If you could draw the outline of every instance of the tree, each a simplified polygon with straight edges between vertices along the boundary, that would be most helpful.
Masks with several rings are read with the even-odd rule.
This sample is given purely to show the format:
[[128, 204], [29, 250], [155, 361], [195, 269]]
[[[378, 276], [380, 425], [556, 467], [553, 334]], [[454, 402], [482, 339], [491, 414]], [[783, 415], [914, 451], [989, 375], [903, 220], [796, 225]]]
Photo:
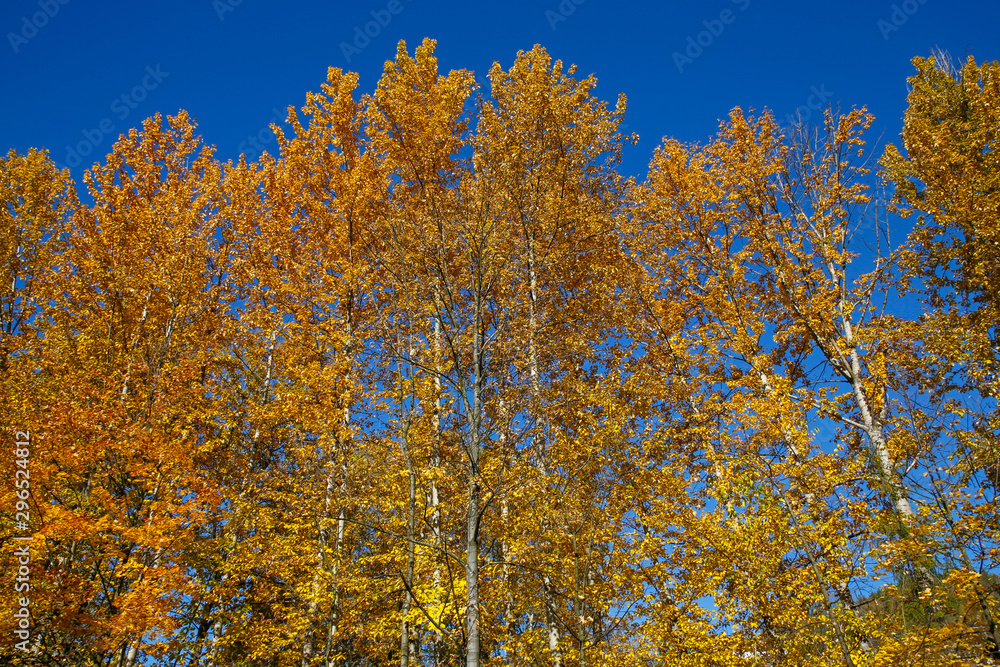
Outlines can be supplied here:
[[[198, 472], [208, 452], [202, 440], [203, 379], [219, 346], [220, 292], [216, 285], [219, 267], [215, 240], [218, 173], [209, 151], [201, 147], [189, 118], [182, 113], [164, 123], [158, 116], [117, 142], [106, 163], [85, 174], [94, 206], [74, 208], [71, 229], [50, 232], [48, 244], [66, 243], [57, 260], [56, 274], [46, 284], [44, 311], [33, 324], [45, 337], [28, 371], [33, 378], [28, 397], [37, 435], [32, 472], [38, 538], [43, 544], [32, 586], [46, 594], [36, 597], [37, 652], [54, 660], [115, 661], [120, 665], [134, 665], [139, 653], [163, 656], [169, 633], [178, 625], [173, 610], [190, 588], [185, 562], [202, 513], [212, 508], [212, 491]], [[55, 175], [54, 186], [65, 182], [65, 176]]]
[[[992, 657], [1000, 659], [1000, 630], [997, 626], [998, 602], [979, 575], [997, 567], [988, 545], [995, 542], [990, 532], [996, 525], [995, 503], [979, 501], [987, 492], [995, 497], [1000, 458], [1000, 416], [996, 402], [1000, 348], [998, 287], [995, 266], [1000, 257], [996, 221], [1000, 205], [1000, 163], [996, 154], [997, 102], [1000, 98], [1000, 62], [977, 63], [971, 57], [960, 67], [943, 52], [928, 58], [915, 58], [902, 135], [903, 151], [890, 144], [882, 158], [886, 179], [895, 186], [894, 200], [902, 216], [917, 216], [900, 260], [905, 268], [903, 287], [918, 293], [924, 311], [908, 332], [916, 354], [908, 369], [923, 389], [909, 404], [914, 436], [924, 442], [931, 482], [927, 491], [934, 500], [937, 531], [954, 561], [957, 575], [974, 595], [984, 626], [979, 634]], [[951, 452], [945, 461], [939, 452], [943, 451]]]
[[869, 155], [867, 110], [826, 114], [822, 127], [781, 130], [771, 116], [734, 109], [705, 146], [664, 139], [641, 185], [619, 175], [625, 99], [610, 107], [595, 94], [596, 77], [582, 77], [538, 46], [490, 69], [487, 92], [466, 69], [441, 73], [432, 39], [410, 52], [402, 41], [372, 94], [358, 94], [358, 76], [335, 69], [276, 132], [278, 153], [222, 165], [201, 142], [188, 115], [149, 119], [84, 176], [91, 203], [78, 202], [71, 182], [41, 150], [0, 160], [0, 212], [2, 411], [14, 429], [31, 431], [30, 500], [5, 485], [2, 512], [30, 503], [33, 642], [15, 664], [136, 665], [532, 665], [949, 665], [997, 661], [997, 462], [995, 241], [997, 65], [917, 59], [901, 149], [889, 148], [882, 161], [899, 213], [917, 215], [913, 234], [897, 249]]

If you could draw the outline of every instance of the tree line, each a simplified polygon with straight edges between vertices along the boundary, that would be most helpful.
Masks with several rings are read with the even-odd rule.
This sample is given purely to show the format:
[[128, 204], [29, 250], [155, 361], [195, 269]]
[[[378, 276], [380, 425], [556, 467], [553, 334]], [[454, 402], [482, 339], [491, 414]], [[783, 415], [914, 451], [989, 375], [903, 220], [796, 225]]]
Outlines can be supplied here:
[[[1000, 484], [998, 389], [1000, 262], [1000, 63], [916, 57], [899, 145], [872, 146], [868, 110], [827, 111], [821, 125], [781, 128], [771, 114], [734, 110], [705, 145], [663, 140], [642, 183], [619, 174], [625, 97], [610, 105], [592, 93], [596, 83], [537, 48], [490, 70], [488, 95], [469, 70], [439, 72], [432, 39], [409, 53], [402, 42], [372, 94], [357, 94], [358, 75], [336, 69], [276, 133], [278, 154], [221, 163], [185, 113], [149, 119], [83, 175], [86, 198], [43, 149], [0, 157], [0, 356], [4, 444], [0, 539], [4, 549], [1, 630], [8, 664], [97, 666], [534, 665], [959, 665], [1000, 663], [997, 488]], [[15, 651], [16, 560], [14, 431], [30, 431], [31, 642]]]

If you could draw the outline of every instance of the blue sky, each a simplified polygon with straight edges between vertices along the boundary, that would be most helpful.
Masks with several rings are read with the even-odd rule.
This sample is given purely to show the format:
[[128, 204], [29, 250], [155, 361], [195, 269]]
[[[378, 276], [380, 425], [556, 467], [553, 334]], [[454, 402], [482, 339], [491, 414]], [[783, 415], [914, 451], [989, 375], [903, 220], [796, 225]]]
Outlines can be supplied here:
[[540, 43], [555, 57], [599, 78], [597, 94], [611, 102], [623, 91], [629, 99], [627, 131], [640, 133], [640, 144], [626, 150], [623, 172], [643, 176], [654, 147], [667, 135], [686, 141], [705, 141], [733, 106], [772, 109], [779, 118], [827, 99], [846, 107], [864, 104], [877, 116], [875, 135], [894, 142], [899, 136], [911, 58], [941, 47], [960, 57], [968, 52], [980, 60], [1000, 60], [1000, 4], [994, 0], [857, 0], [817, 2], [730, 0], [655, 2], [612, 2], [608, 0], [516, 0], [508, 2], [455, 2], [428, 0], [362, 0], [356, 3], [255, 0], [106, 1], [66, 0], [6, 0], [0, 10], [0, 75], [6, 100], [0, 107], [0, 150], [48, 147], [57, 163], [71, 166], [74, 177], [108, 152], [117, 136], [157, 112], [172, 114], [182, 107], [197, 119], [205, 142], [216, 145], [221, 160], [276, 148], [265, 127], [290, 104], [302, 106], [306, 91], [318, 89], [330, 65], [360, 73], [362, 93], [373, 90], [384, 61], [393, 57], [398, 39], [406, 40], [411, 50], [425, 36], [436, 38], [442, 68], [472, 68], [483, 80], [493, 60], [509, 67], [518, 51]]

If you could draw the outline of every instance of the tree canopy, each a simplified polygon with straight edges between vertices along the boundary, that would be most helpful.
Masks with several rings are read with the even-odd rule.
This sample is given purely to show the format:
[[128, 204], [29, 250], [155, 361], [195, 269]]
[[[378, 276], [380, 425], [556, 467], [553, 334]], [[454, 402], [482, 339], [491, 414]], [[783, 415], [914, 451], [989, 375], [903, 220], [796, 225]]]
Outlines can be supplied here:
[[[477, 665], [956, 665], [1000, 663], [997, 491], [1000, 485], [998, 262], [1000, 64], [916, 57], [902, 136], [878, 155], [866, 108], [827, 113], [819, 126], [781, 127], [771, 114], [734, 109], [705, 145], [663, 139], [642, 182], [620, 175], [625, 97], [609, 104], [594, 95], [595, 82], [537, 48], [489, 71], [488, 94], [468, 70], [440, 73], [432, 39], [410, 52], [402, 41], [372, 94], [358, 94], [358, 76], [335, 69], [276, 132], [279, 150], [254, 162], [220, 163], [187, 113], [148, 118], [83, 175], [84, 194], [42, 149], [0, 157], [0, 399], [7, 444], [0, 498], [5, 573], [0, 627], [6, 664], [95, 666]], [[19, 608], [30, 609], [29, 630], [19, 638]]]

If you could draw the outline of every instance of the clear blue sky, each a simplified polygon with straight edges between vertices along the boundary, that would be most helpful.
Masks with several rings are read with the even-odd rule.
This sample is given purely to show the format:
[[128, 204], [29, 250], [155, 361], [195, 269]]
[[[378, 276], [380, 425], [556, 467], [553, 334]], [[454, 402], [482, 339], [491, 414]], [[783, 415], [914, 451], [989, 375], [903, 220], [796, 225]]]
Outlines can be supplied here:
[[[1000, 3], [995, 0], [857, 0], [814, 2], [739, 0], [628, 2], [605, 0], [517, 0], [506, 2], [453, 2], [429, 0], [363, 0], [356, 2], [307, 2], [300, 0], [193, 0], [165, 1], [5, 0], [0, 11], [0, 74], [5, 101], [0, 107], [0, 150], [48, 147], [57, 162], [70, 165], [77, 181], [84, 167], [108, 153], [115, 137], [156, 112], [171, 114], [184, 107], [199, 123], [201, 134], [223, 160], [277, 146], [265, 130], [277, 110], [303, 103], [306, 91], [318, 89], [329, 65], [359, 72], [362, 92], [372, 91], [385, 60], [393, 58], [397, 41], [404, 38], [411, 50], [425, 36], [436, 38], [442, 68], [472, 68], [483, 78], [494, 60], [508, 67], [517, 52], [541, 43], [555, 57], [598, 76], [598, 95], [612, 102], [621, 91], [629, 98], [628, 131], [640, 133], [640, 145], [627, 149], [623, 171], [643, 176], [653, 149], [665, 135], [688, 141], [705, 141], [732, 106], [772, 109], [780, 119], [821, 96], [848, 107], [865, 103], [877, 118], [876, 131], [889, 141], [899, 136], [911, 58], [937, 48], [990, 60], [1000, 59]], [[73, 150], [82, 146], [91, 154], [73, 159]]]

